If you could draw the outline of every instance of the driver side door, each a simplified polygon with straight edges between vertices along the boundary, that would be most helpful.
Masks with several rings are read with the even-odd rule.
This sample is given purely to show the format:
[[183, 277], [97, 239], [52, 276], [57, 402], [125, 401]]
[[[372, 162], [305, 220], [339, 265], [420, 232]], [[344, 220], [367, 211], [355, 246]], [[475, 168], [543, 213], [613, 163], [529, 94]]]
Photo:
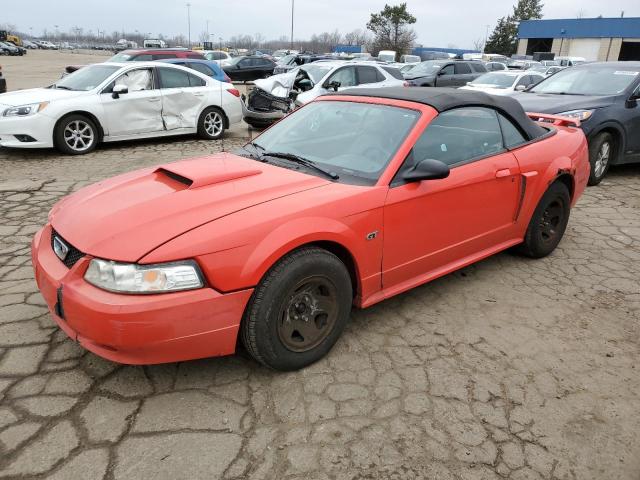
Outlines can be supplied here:
[[333, 82], [337, 82], [341, 85], [338, 87], [338, 91], [357, 86], [357, 81], [356, 70], [355, 66], [348, 66], [346, 67], [341, 67], [328, 77], [328, 78], [323, 85], [327, 85]]
[[440, 69], [437, 75], [435, 82], [435, 86], [440, 87], [450, 87], [455, 85], [455, 71], [454, 64], [447, 64]]
[[[487, 255], [516, 237], [515, 223], [520, 195], [520, 169], [515, 156], [504, 148], [501, 129], [496, 112], [490, 108], [466, 107], [444, 112], [434, 119], [424, 131], [391, 184], [384, 210], [384, 250], [382, 274], [384, 288], [403, 290], [437, 277], [478, 259], [485, 251]], [[406, 183], [401, 174], [423, 159], [436, 159], [450, 166], [448, 178]]]
[[[100, 98], [104, 113], [104, 120], [105, 134], [111, 137], [155, 132], [164, 130], [161, 114], [162, 108], [161, 94], [155, 87], [153, 68], [135, 68], [124, 73], [102, 91]], [[114, 98], [112, 92], [113, 86], [122, 84], [128, 87], [128, 93], [120, 94], [118, 98]]]

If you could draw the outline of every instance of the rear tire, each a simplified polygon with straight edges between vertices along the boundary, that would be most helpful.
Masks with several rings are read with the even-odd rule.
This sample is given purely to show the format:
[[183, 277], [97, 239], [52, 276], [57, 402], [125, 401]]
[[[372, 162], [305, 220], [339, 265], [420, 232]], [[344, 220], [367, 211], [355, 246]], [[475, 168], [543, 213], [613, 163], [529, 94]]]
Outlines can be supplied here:
[[338, 257], [323, 249], [312, 247], [305, 247], [286, 255], [269, 270], [255, 290], [246, 308], [240, 329], [241, 340], [249, 354], [258, 362], [273, 369], [284, 371], [296, 370], [316, 362], [327, 354], [340, 336], [349, 318], [352, 301], [352, 286], [350, 276], [345, 266]]
[[216, 140], [221, 138], [224, 134], [226, 121], [224, 114], [220, 108], [216, 107], [207, 107], [199, 117], [197, 130], [200, 137], [207, 140]]
[[553, 252], [563, 237], [570, 216], [570, 196], [567, 188], [562, 182], [555, 182], [548, 189], [542, 197], [532, 216], [525, 235], [524, 241], [518, 248], [519, 252], [532, 258], [542, 258]]
[[98, 142], [99, 132], [95, 123], [89, 117], [79, 114], [73, 114], [62, 118], [57, 124], [54, 130], [54, 146], [62, 153], [73, 155], [80, 155], [88, 153], [94, 150]]
[[608, 170], [611, 162], [615, 155], [617, 146], [613, 137], [610, 133], [602, 132], [593, 137], [589, 142], [590, 177], [589, 175], [588, 185], [593, 186], [597, 185], [602, 181]]

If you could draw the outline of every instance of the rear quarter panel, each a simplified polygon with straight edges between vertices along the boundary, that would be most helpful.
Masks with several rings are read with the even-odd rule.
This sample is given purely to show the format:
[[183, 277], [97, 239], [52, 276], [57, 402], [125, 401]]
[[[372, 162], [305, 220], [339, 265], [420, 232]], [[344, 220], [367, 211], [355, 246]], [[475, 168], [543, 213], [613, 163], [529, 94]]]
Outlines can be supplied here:
[[542, 196], [550, 185], [561, 175], [565, 173], [571, 175], [573, 182], [571, 203], [573, 207], [585, 189], [589, 175], [588, 147], [586, 139], [581, 129], [573, 127], [553, 127], [554, 131], [542, 139], [525, 145], [512, 151], [516, 157], [520, 166], [522, 177], [523, 199], [517, 221], [523, 236], [534, 211]]

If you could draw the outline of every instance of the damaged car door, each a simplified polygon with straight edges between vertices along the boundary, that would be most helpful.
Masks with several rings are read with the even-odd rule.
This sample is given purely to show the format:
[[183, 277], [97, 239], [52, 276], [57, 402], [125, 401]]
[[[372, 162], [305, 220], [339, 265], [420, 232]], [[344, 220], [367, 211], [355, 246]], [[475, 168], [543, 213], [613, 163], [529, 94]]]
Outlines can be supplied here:
[[177, 68], [163, 67], [157, 67], [162, 101], [162, 121], [166, 130], [187, 128], [195, 129], [198, 117], [208, 99], [206, 81], [197, 76]]
[[[136, 68], [125, 72], [112, 82], [101, 92], [100, 99], [105, 113], [105, 134], [111, 137], [153, 132], [164, 130], [161, 116], [162, 104], [161, 94], [154, 86], [154, 73], [152, 68]], [[117, 85], [119, 93], [114, 93], [114, 89]]]

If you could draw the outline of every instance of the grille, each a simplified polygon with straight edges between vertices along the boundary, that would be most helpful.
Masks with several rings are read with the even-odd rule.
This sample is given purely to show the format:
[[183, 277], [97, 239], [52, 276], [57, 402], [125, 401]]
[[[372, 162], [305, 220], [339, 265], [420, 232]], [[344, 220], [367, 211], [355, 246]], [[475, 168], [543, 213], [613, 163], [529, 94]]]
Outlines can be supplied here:
[[280, 110], [286, 113], [289, 110], [290, 106], [289, 100], [284, 98], [273, 96], [259, 89], [255, 89], [249, 94], [248, 101], [248, 107], [255, 111], [260, 111], [271, 112], [276, 110]]
[[51, 239], [51, 247], [53, 250], [53, 246], [54, 238], [56, 237], [63, 242], [69, 249], [69, 250], [65, 258], [62, 262], [69, 268], [73, 267], [85, 254], [73, 246], [68, 242], [61, 237], [55, 230], [52, 230]]

